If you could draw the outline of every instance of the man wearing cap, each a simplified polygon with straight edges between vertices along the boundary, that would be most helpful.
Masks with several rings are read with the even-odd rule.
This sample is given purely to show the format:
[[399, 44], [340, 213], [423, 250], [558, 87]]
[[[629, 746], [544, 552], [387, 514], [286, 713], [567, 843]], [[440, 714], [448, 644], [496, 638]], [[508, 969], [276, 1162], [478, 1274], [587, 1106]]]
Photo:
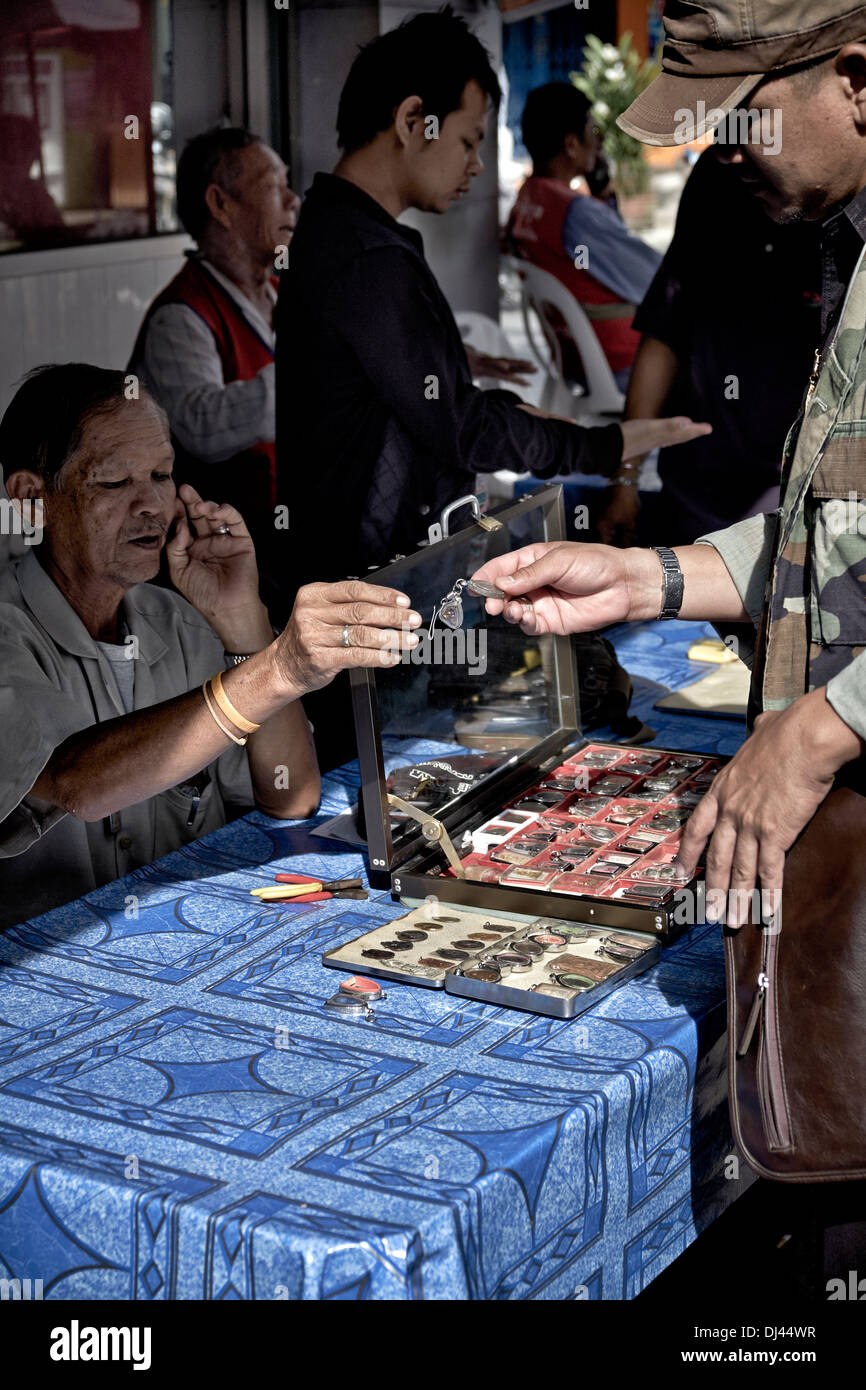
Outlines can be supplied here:
[[822, 223], [822, 340], [801, 409], [786, 441], [779, 512], [755, 516], [675, 550], [564, 544], [533, 546], [490, 562], [479, 573], [515, 596], [528, 595], [534, 605], [489, 599], [488, 613], [502, 612], [530, 634], [578, 632], [618, 621], [677, 617], [754, 624], [758, 630], [752, 669], [752, 735], [719, 776], [687, 825], [680, 854], [684, 870], [693, 875], [706, 841], [708, 900], [727, 894], [729, 926], [741, 925], [756, 881], [771, 895], [781, 890], [786, 853], [846, 767], [866, 750], [866, 193], [866, 8], [835, 0], [743, 0], [735, 6], [726, 0], [668, 0], [662, 74], [619, 119], [623, 129], [647, 143], [674, 145], [723, 122], [738, 135], [717, 148], [777, 224], [810, 220]]

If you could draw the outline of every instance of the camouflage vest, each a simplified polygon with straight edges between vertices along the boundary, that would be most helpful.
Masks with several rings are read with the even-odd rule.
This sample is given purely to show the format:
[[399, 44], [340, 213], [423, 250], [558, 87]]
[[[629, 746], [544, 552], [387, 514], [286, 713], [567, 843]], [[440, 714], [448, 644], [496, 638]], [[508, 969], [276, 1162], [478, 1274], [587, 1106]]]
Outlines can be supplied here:
[[793, 426], [786, 441], [776, 539], [753, 667], [752, 714], [785, 707], [802, 694], [824, 685], [866, 647], [866, 341], [866, 252], [864, 248], [848, 289], [837, 330], [817, 361], [800, 419]]

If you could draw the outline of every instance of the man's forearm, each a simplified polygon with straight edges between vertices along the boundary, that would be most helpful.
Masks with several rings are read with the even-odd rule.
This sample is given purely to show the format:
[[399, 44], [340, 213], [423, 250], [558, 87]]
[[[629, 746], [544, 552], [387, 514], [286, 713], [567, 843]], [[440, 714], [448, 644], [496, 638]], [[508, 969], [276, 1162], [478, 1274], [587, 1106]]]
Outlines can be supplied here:
[[296, 700], [274, 715], [249, 739], [248, 748], [249, 764], [257, 809], [280, 819], [305, 819], [315, 813], [321, 796], [321, 782], [312, 734], [301, 701]]
[[[155, 795], [191, 777], [233, 745], [208, 711], [201, 690], [194, 690], [159, 704], [83, 730], [61, 743], [32, 787], [31, 794], [85, 821], [95, 821]], [[270, 647], [224, 675], [224, 687], [230, 700], [249, 721], [263, 724], [299, 694], [281, 674]]]
[[554, 415], [509, 398], [512, 393], [496, 391], [485, 392], [473, 388], [459, 401], [458, 434], [460, 452], [478, 468], [510, 468], [517, 472], [528, 471], [540, 478], [583, 472], [610, 476], [620, 464], [623, 451], [622, 432], [617, 424], [583, 428], [567, 418]]
[[[713, 547], [704, 544], [673, 548], [683, 572], [684, 590], [680, 618], [693, 620], [746, 622], [750, 620], [731, 576], [720, 555]], [[659, 557], [653, 550], [635, 548], [625, 551], [629, 605], [628, 621], [648, 621], [657, 618], [663, 606], [664, 576]]]
[[[295, 700], [274, 714], [249, 738], [247, 750], [256, 806], [266, 813], [283, 819], [304, 818], [314, 813], [320, 799], [321, 783], [316, 755], [307, 719], [300, 701]], [[267, 611], [259, 601], [244, 609], [207, 613], [208, 620], [222, 641], [226, 652], [262, 652], [272, 643], [273, 633]], [[248, 663], [226, 674], [224, 682], [229, 692], [234, 688], [238, 675]]]
[[659, 340], [645, 336], [640, 343], [632, 369], [626, 399], [624, 416], [625, 420], [657, 418], [662, 415], [676, 380], [679, 367], [678, 358], [668, 346]]

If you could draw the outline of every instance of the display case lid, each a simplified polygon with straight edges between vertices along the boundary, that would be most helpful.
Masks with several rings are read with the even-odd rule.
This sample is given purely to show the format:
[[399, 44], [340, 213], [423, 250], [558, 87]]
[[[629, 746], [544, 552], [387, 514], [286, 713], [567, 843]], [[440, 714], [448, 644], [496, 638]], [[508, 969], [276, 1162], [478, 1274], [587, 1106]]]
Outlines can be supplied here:
[[361, 795], [371, 868], [392, 871], [428, 844], [434, 833], [403, 807], [434, 817], [449, 833], [484, 805], [497, 806], [497, 796], [579, 736], [577, 673], [573, 645], [568, 637], [529, 637], [500, 617], [488, 616], [483, 599], [462, 593], [462, 622], [453, 630], [438, 621], [428, 633], [432, 615], [458, 579], [467, 580], [490, 559], [520, 548], [566, 539], [562, 487], [542, 487], [518, 501], [499, 507], [458, 533], [437, 541], [367, 577], [369, 582], [405, 591], [423, 620], [419, 644], [395, 665], [350, 672], [362, 786]]

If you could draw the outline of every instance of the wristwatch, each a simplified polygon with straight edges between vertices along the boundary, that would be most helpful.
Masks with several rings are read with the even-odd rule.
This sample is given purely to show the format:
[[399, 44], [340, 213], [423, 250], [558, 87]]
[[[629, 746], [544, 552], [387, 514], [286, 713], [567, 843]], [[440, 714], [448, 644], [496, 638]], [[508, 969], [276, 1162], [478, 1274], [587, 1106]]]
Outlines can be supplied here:
[[[239, 653], [233, 653], [224, 649], [224, 656], [228, 665], [233, 666], [238, 666], [255, 655], [259, 655], [259, 652]], [[280, 636], [281, 630], [272, 624], [271, 629], [275, 639]]]
[[640, 464], [627, 462], [621, 465], [617, 473], [609, 479], [609, 485], [614, 486], [624, 486], [636, 488], [640, 488], [641, 470]]
[[661, 610], [658, 615], [658, 620], [669, 620], [678, 617], [682, 605], [684, 593], [684, 577], [678, 560], [673, 550], [663, 546], [654, 546], [650, 548], [658, 554], [663, 570], [663, 593]]

